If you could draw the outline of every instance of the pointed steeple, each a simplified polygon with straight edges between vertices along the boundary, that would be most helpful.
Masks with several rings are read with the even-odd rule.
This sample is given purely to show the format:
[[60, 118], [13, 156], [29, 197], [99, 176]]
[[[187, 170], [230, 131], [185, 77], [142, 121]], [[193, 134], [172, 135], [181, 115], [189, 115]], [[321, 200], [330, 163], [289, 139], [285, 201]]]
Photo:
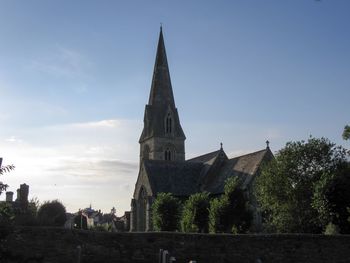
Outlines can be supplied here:
[[161, 26], [154, 69], [149, 101], [145, 108], [144, 121], [144, 127], [139, 140], [140, 146], [140, 160], [154, 160], [177, 161], [185, 161], [185, 140], [186, 138], [180, 123], [179, 115], [175, 104], [168, 65], [164, 42], [163, 35]]
[[152, 81], [150, 96], [148, 105], [167, 104], [173, 106], [175, 106], [174, 98], [172, 88], [170, 76], [167, 59], [162, 30], [162, 27], [160, 27], [160, 32], [157, 50], [155, 63]]

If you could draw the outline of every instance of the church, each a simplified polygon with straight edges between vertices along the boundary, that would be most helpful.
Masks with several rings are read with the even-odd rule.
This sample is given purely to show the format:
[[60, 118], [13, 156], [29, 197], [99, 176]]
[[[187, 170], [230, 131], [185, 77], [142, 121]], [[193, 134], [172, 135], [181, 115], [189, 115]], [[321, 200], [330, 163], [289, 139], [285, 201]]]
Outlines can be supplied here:
[[[251, 191], [252, 180], [259, 174], [262, 163], [272, 159], [273, 155], [269, 148], [268, 143], [266, 148], [259, 151], [229, 159], [222, 147], [217, 150], [188, 160], [185, 157], [185, 143], [186, 137], [182, 128], [179, 115], [176, 107], [171, 82], [163, 35], [161, 27], [159, 38], [149, 99], [148, 103], [145, 107], [144, 118], [144, 126], [139, 140], [140, 148], [140, 159], [139, 172], [131, 204], [130, 221], [130, 231], [152, 231], [151, 207], [158, 193], [164, 192], [172, 194], [181, 199], [185, 199], [193, 194], [206, 191], [213, 197], [223, 195], [226, 178], [237, 176], [242, 180], [242, 188], [250, 198], [251, 203], [256, 207]], [[258, 226], [260, 219], [259, 213], [255, 210], [254, 217], [254, 223]]]

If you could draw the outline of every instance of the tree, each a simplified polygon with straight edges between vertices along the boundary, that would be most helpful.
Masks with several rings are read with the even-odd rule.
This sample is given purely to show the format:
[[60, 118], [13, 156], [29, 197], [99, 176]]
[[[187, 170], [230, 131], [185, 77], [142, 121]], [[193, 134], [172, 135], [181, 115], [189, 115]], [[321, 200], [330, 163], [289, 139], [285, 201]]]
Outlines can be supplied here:
[[181, 214], [181, 205], [178, 199], [173, 196], [169, 193], [159, 193], [156, 198], [152, 206], [152, 219], [153, 225], [155, 230], [160, 231], [175, 231], [179, 229]]
[[209, 216], [210, 228], [210, 232], [218, 232], [241, 233], [246, 233], [251, 225], [252, 218], [252, 214], [249, 208], [249, 204], [244, 192], [241, 188], [240, 180], [236, 177], [230, 177], [225, 183], [224, 191], [224, 195], [219, 198], [212, 200], [210, 207]]
[[314, 203], [316, 189], [326, 174], [333, 175], [346, 161], [346, 150], [324, 138], [315, 138], [311, 137], [306, 141], [288, 142], [285, 147], [278, 152], [273, 160], [263, 167], [261, 174], [256, 180], [255, 187], [257, 198], [263, 211], [266, 229], [271, 231], [284, 232], [320, 233], [325, 226], [323, 221], [320, 217], [319, 211], [322, 205], [319, 203], [320, 207], [316, 207]]
[[204, 192], [202, 193], [198, 193], [191, 195], [187, 201], [185, 202], [183, 211], [182, 216], [182, 221], [181, 223], [183, 232], [195, 232], [208, 233], [209, 207], [209, 193]]
[[54, 201], [47, 201], [43, 203], [40, 207], [38, 211], [38, 220], [40, 225], [49, 226], [63, 226], [66, 221], [66, 210], [62, 203], [61, 202], [57, 200], [52, 200]]
[[[7, 172], [11, 172], [10, 171], [15, 169], [15, 166], [13, 165], [1, 166], [2, 158], [0, 158], [0, 175], [1, 175]], [[5, 191], [8, 187], [8, 185], [3, 183], [3, 182], [0, 181], [0, 196], [3, 191]]]
[[350, 126], [348, 125], [347, 124], [344, 128], [344, 130], [342, 136], [344, 140], [349, 140], [350, 138]]
[[343, 234], [350, 234], [350, 164], [346, 163], [341, 167], [333, 174], [325, 174], [317, 185], [314, 196], [313, 205], [318, 211], [323, 224], [325, 225], [329, 224], [330, 226], [334, 225], [339, 228], [339, 232]]

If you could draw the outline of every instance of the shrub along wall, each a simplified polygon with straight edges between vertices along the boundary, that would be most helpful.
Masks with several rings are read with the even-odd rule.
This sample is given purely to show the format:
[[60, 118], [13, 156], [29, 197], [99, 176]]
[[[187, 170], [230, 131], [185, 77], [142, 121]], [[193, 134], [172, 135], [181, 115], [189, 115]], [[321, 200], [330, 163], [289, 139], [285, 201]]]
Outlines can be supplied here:
[[0, 239], [0, 262], [62, 262], [66, 263], [73, 262], [78, 262], [79, 252], [78, 246], [81, 246], [81, 262], [87, 262], [91, 263], [98, 262], [147, 262], [154, 263], [158, 262], [158, 252], [160, 248], [169, 250], [170, 254], [176, 257], [176, 262], [188, 262], [192, 259], [198, 262], [211, 262], [215, 263], [232, 262], [238, 263], [251, 262], [306, 262], [310, 263], [329, 262], [350, 262], [350, 236], [296, 235], [232, 235], [220, 234], [216, 235], [206, 234], [160, 233], [110, 233], [86, 231], [81, 231], [52, 228], [18, 228], [12, 233]]

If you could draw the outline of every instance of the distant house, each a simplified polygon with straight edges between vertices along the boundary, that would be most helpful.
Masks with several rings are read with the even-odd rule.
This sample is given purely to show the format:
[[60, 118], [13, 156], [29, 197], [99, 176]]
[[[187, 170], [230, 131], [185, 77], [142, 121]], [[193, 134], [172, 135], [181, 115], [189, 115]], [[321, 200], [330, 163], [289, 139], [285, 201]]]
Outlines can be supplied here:
[[65, 224], [65, 228], [72, 228], [91, 229], [100, 227], [106, 230], [113, 232], [121, 232], [125, 231], [125, 224], [124, 217], [118, 218], [113, 212], [104, 214], [99, 210], [94, 210], [91, 206], [81, 210], [73, 214], [67, 213], [67, 220]]

